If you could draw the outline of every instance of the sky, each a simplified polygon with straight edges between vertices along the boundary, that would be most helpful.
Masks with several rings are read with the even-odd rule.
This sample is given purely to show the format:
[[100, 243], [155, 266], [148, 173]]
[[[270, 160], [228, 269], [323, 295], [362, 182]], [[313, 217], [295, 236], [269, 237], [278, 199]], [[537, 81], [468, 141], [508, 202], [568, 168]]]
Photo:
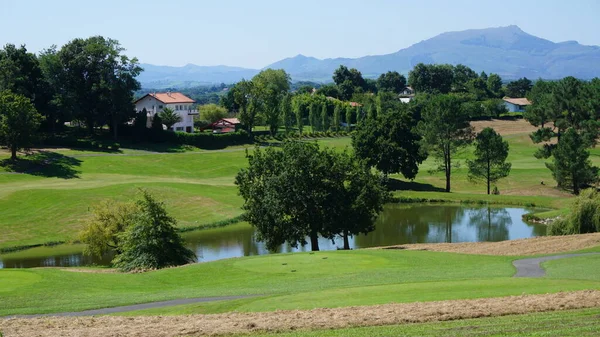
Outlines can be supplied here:
[[600, 0], [504, 0], [500, 1], [478, 0], [304, 0], [300, 1], [284, 0], [118, 0], [0, 0], [0, 46], [9, 43], [18, 45], [25, 44], [28, 50], [36, 53], [52, 45], [61, 46], [72, 39], [100, 35], [118, 40], [126, 50], [125, 55], [138, 58], [140, 62], [161, 65], [182, 66], [189, 63], [200, 65], [222, 65], [261, 68], [284, 58], [301, 54], [318, 58], [355, 57], [392, 53], [444, 32], [513, 25], [517, 25], [527, 33], [556, 42], [574, 40], [587, 45], [600, 45]]

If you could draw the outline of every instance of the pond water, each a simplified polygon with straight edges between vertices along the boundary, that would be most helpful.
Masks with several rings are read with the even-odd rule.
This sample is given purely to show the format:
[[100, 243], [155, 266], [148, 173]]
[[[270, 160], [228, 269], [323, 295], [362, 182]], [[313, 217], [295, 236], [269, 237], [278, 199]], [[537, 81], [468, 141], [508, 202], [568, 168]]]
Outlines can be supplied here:
[[[387, 205], [376, 222], [376, 230], [366, 235], [359, 235], [350, 239], [351, 248], [361, 248], [412, 243], [463, 242], [484, 241], [501, 241], [546, 235], [546, 225], [526, 224], [522, 219], [523, 215], [534, 210], [529, 208], [449, 205]], [[249, 224], [240, 224], [220, 229], [192, 232], [183, 234], [188, 247], [196, 252], [199, 261], [204, 262], [236, 257], [268, 254], [264, 244], [256, 241], [254, 229]], [[43, 254], [34, 254], [26, 251], [0, 256], [0, 268], [21, 268], [63, 266], [108, 265], [112, 257], [107, 255], [101, 259], [81, 255], [81, 245], [70, 248], [73, 252], [65, 252], [65, 246], [52, 248], [43, 247]], [[343, 245], [341, 238], [333, 242], [322, 238], [319, 243], [321, 250], [334, 250]], [[284, 245], [278, 248], [278, 253], [310, 250], [310, 244], [304, 247], [294, 248], [288, 245]]]

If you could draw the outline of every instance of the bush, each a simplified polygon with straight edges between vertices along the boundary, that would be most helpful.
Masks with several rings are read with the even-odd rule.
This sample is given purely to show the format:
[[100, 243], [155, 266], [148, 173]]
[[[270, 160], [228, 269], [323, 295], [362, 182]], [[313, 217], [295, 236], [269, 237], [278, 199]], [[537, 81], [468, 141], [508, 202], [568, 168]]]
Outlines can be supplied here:
[[572, 208], [571, 213], [567, 216], [561, 219], [556, 220], [548, 227], [547, 231], [549, 235], [561, 235], [580, 234], [600, 232], [600, 194], [594, 189], [587, 189], [582, 191], [580, 195], [575, 199]]

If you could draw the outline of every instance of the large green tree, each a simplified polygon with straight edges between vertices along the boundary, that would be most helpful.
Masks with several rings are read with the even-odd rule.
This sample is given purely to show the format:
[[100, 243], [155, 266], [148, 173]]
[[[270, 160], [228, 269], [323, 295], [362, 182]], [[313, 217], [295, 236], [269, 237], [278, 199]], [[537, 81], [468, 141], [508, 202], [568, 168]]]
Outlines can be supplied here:
[[432, 97], [427, 103], [422, 111], [422, 120], [418, 123], [418, 128], [423, 138], [423, 143], [430, 154], [432, 154], [440, 163], [438, 170], [443, 171], [446, 179], [446, 192], [450, 192], [451, 186], [452, 158], [458, 150], [468, 145], [471, 141], [473, 137], [473, 129], [470, 125], [469, 120], [469, 113], [462, 108], [460, 99], [451, 95], [438, 95]]
[[418, 172], [418, 167], [427, 157], [426, 153], [422, 151], [420, 143], [422, 137], [415, 131], [416, 121], [405, 109], [374, 118], [368, 118], [358, 125], [352, 139], [353, 146], [356, 156], [364, 160], [369, 166], [374, 167], [385, 174], [401, 173], [407, 179], [414, 179]]
[[587, 148], [588, 144], [582, 136], [573, 128], [569, 128], [564, 134], [562, 139], [557, 145], [553, 152], [553, 163], [547, 164], [559, 186], [572, 189], [573, 193], [577, 195], [582, 188], [597, 182], [598, 178], [598, 168], [592, 165]]
[[449, 93], [452, 89], [454, 81], [454, 70], [453, 66], [445, 64], [435, 65], [437, 64], [427, 64], [419, 63], [409, 72], [408, 83], [417, 93], [443, 93], [441, 94]]
[[9, 91], [2, 91], [0, 94], [0, 144], [6, 145], [9, 149], [11, 153], [11, 160], [17, 160], [17, 151], [24, 148], [28, 149], [36, 138], [38, 129], [42, 120], [42, 116], [37, 111], [29, 99], [23, 95], [15, 94]]
[[330, 149], [320, 149], [317, 143], [295, 142], [285, 142], [281, 149], [269, 148], [265, 150], [259, 149], [248, 155], [249, 164], [247, 168], [241, 170], [236, 177], [236, 184], [244, 201], [245, 218], [257, 229], [258, 239], [265, 242], [268, 249], [273, 250], [286, 242], [294, 247], [307, 245], [309, 239], [312, 251], [319, 250], [319, 236], [333, 240], [338, 234], [349, 235], [371, 231], [373, 222], [386, 196], [379, 182], [366, 167], [354, 164], [347, 153], [340, 153]]
[[166, 126], [167, 130], [171, 130], [173, 126], [174, 125], [182, 121], [181, 116], [172, 109], [170, 108], [164, 108], [163, 110], [158, 113], [157, 114], [164, 125]]
[[506, 87], [506, 96], [516, 98], [526, 97], [531, 90], [533, 86], [533, 82], [525, 77], [523, 78], [509, 82]]
[[228, 116], [228, 112], [226, 108], [215, 104], [206, 104], [198, 107], [199, 114], [201, 119], [207, 121], [210, 123], [218, 122], [217, 121]]
[[469, 178], [476, 181], [481, 180], [485, 181], [487, 186], [487, 194], [490, 195], [490, 185], [505, 177], [510, 173], [511, 163], [506, 162], [509, 150], [509, 146], [508, 142], [502, 139], [502, 136], [496, 133], [494, 129], [488, 127], [482, 130], [477, 136], [475, 140], [475, 152], [474, 150], [475, 160], [467, 160]]
[[496, 74], [492, 73], [485, 79], [487, 88], [490, 94], [496, 98], [500, 98], [503, 96], [502, 87], [502, 80], [500, 76]]
[[280, 108], [282, 121], [286, 131], [286, 133], [290, 133], [293, 129], [294, 125], [294, 115], [292, 109], [292, 97], [290, 94], [286, 94], [283, 98], [281, 102], [281, 106]]
[[283, 70], [266, 69], [262, 71], [252, 79], [253, 87], [253, 93], [252, 97], [253, 103], [263, 115], [269, 127], [270, 134], [275, 135], [279, 127], [281, 120], [280, 107], [280, 103], [284, 96], [287, 95], [290, 89], [290, 76]]
[[44, 98], [41, 92], [42, 72], [39, 65], [39, 62], [35, 54], [29, 53], [24, 45], [18, 48], [12, 44], [7, 44], [0, 51], [0, 91], [8, 90], [16, 94], [22, 95], [32, 100], [38, 109], [43, 107], [45, 102], [40, 101]]
[[135, 110], [133, 104], [134, 91], [140, 89], [140, 85], [136, 78], [143, 69], [139, 66], [136, 58], [131, 59], [123, 54], [124, 50], [117, 40], [96, 36], [85, 39], [74, 39], [62, 47], [58, 54], [63, 71], [63, 96], [63, 107], [69, 107], [74, 117], [84, 122], [91, 134], [95, 126], [109, 125], [115, 139], [118, 137], [118, 126], [132, 119], [135, 115]]
[[407, 81], [404, 75], [402, 75], [395, 71], [388, 71], [387, 73], [381, 74], [377, 80], [377, 89], [380, 91], [386, 91], [395, 93], [399, 95], [406, 86]]

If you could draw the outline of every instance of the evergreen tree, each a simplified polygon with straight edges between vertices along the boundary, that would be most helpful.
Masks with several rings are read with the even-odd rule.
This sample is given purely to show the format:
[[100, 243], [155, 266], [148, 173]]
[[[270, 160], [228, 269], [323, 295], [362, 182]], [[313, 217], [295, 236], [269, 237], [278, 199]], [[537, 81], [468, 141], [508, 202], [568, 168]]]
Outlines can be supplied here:
[[329, 118], [328, 113], [327, 104], [323, 104], [321, 110], [321, 127], [323, 131], [327, 131], [329, 128]]
[[487, 194], [490, 195], [490, 185], [502, 178], [508, 176], [511, 168], [511, 164], [505, 162], [508, 155], [509, 147], [508, 142], [503, 140], [501, 135], [497, 134], [493, 129], [488, 127], [482, 130], [477, 136], [475, 142], [475, 159], [467, 161], [469, 172], [469, 178], [473, 180], [482, 180], [486, 181], [487, 187]]
[[338, 104], [336, 104], [334, 108], [333, 123], [332, 127], [333, 131], [339, 131], [341, 123], [341, 111], [342, 107]]
[[355, 110], [352, 106], [348, 105], [345, 110], [346, 110], [345, 113], [346, 120], [348, 131], [349, 129], [350, 131], [353, 120], [354, 109]]

